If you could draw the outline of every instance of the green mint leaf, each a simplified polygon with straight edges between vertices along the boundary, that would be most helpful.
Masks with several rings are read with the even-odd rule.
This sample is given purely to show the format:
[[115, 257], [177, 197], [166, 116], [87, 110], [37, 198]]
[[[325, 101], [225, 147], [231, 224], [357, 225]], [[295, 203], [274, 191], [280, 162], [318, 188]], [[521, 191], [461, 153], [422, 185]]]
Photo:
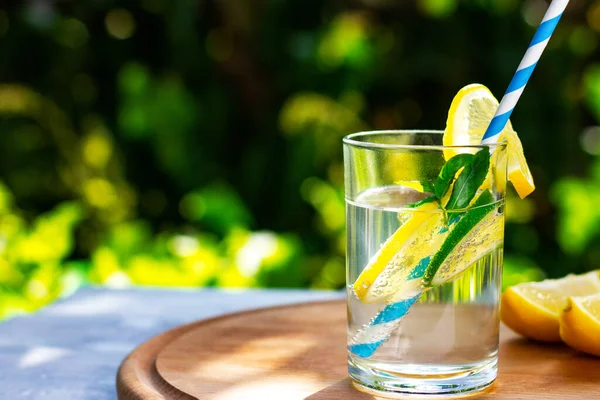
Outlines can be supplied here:
[[427, 181], [424, 181], [420, 182], [423, 187], [425, 193], [434, 193], [434, 184], [431, 182]]
[[456, 180], [454, 184], [453, 190], [449, 200], [445, 207], [448, 210], [462, 209], [468, 206], [476, 194], [478, 189], [484, 182], [487, 175], [490, 163], [490, 155], [489, 151], [486, 147], [475, 154], [472, 164], [466, 165]]
[[461, 168], [466, 168], [475, 162], [475, 156], [472, 154], [466, 153], [464, 154], [459, 154], [449, 159], [442, 168], [439, 175], [436, 180], [434, 186], [434, 193], [438, 199], [442, 199], [454, 181], [456, 175]]
[[436, 196], [433, 195], [414, 203], [407, 205], [406, 208], [416, 208], [424, 204], [426, 204], [432, 202], [437, 201], [437, 200]]

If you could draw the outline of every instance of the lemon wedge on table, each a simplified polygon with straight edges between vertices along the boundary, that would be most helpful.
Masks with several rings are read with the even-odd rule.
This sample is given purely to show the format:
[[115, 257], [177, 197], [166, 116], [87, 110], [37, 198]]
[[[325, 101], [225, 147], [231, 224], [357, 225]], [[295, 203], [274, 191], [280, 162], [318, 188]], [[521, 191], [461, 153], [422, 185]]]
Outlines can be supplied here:
[[[480, 84], [471, 84], [461, 89], [454, 98], [449, 112], [446, 129], [443, 138], [443, 146], [451, 146], [479, 145], [488, 126], [500, 104], [487, 87]], [[513, 129], [509, 120], [500, 135], [499, 141], [507, 141], [508, 167], [508, 179], [522, 199], [534, 191], [535, 187], [532, 175], [526, 161], [521, 142], [517, 134]], [[446, 149], [443, 154], [447, 160], [465, 149]]]
[[560, 336], [563, 341], [571, 347], [580, 351], [595, 355], [600, 357], [600, 294], [581, 297], [571, 297], [567, 299], [567, 305], [561, 314], [560, 319]]
[[501, 319], [509, 327], [515, 331], [531, 339], [548, 342], [559, 342], [561, 339], [559, 331], [559, 320], [562, 310], [569, 305], [568, 296], [585, 296], [600, 293], [600, 279], [598, 270], [582, 275], [569, 275], [565, 278], [538, 282], [525, 283], [513, 286], [507, 289], [502, 296], [501, 303]]

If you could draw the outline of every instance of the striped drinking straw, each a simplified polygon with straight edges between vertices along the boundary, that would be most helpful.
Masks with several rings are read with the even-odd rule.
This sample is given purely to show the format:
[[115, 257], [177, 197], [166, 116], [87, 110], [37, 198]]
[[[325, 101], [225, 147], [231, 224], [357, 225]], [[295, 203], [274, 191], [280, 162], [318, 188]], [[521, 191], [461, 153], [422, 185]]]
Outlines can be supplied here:
[[496, 142], [501, 132], [507, 123], [542, 54], [548, 43], [570, 0], [553, 0], [547, 11], [528, 48], [500, 103], [497, 111], [486, 131], [482, 140], [482, 144], [490, 144]]
[[[530, 44], [503, 98], [495, 115], [483, 136], [482, 144], [495, 143], [510, 117], [543, 52], [547, 45], [567, 5], [570, 0], [553, 0], [547, 11]], [[414, 303], [420, 298], [421, 293], [414, 296], [388, 305], [384, 308], [362, 329], [357, 332], [351, 340], [348, 348], [351, 353], [364, 358], [372, 356], [382, 344], [386, 342]], [[426, 268], [419, 268], [421, 277]]]

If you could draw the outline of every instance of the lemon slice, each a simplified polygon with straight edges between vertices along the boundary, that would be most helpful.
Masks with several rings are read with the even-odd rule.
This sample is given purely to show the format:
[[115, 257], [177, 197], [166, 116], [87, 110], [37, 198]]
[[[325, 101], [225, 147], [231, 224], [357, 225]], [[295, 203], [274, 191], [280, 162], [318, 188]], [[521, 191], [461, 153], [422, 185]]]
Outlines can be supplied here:
[[[354, 292], [359, 299], [365, 303], [375, 303], [388, 301], [393, 298], [397, 299], [404, 286], [411, 278], [411, 274], [423, 259], [430, 255], [434, 246], [444, 240], [436, 234], [444, 228], [444, 219], [437, 202], [429, 202], [409, 211], [404, 211], [410, 215], [400, 227], [383, 245], [373, 257], [354, 283], [353, 288]], [[414, 277], [419, 278], [411, 291], [420, 286], [420, 277]]]
[[519, 284], [508, 288], [504, 293], [501, 300], [501, 318], [506, 325], [515, 331], [529, 338], [549, 342], [557, 342], [561, 340], [559, 332], [559, 319], [561, 311], [568, 305], [568, 296], [585, 296], [600, 293], [600, 279], [597, 270], [580, 276], [570, 275], [561, 279]]
[[[445, 132], [443, 138], [443, 146], [479, 145], [488, 126], [500, 104], [487, 87], [480, 84], [471, 84], [461, 89], [454, 98], [450, 108]], [[513, 128], [509, 120], [500, 135], [499, 141], [507, 141], [508, 165], [508, 179], [522, 199], [534, 191], [535, 187], [534, 181], [523, 153], [523, 148], [519, 138]], [[447, 160], [465, 149], [445, 149], [444, 156]], [[473, 149], [473, 154], [478, 149]], [[487, 183], [489, 185], [489, 178]]]
[[465, 213], [456, 224], [432, 259], [423, 277], [423, 283], [427, 286], [434, 286], [453, 281], [473, 264], [484, 256], [502, 245], [503, 239], [504, 220], [503, 215], [494, 211], [498, 204], [493, 202], [493, 197], [489, 191], [484, 191], [473, 204], [473, 208]]
[[581, 297], [571, 297], [567, 299], [567, 305], [560, 317], [560, 336], [563, 341], [574, 349], [598, 356], [600, 356], [600, 294]]

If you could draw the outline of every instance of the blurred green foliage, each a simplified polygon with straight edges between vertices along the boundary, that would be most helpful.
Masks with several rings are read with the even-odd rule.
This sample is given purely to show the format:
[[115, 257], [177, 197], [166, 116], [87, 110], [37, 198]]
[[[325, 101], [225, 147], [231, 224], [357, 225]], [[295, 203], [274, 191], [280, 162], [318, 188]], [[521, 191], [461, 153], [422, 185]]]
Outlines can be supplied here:
[[[33, 310], [90, 282], [118, 287], [135, 284], [160, 286], [289, 287], [340, 288], [344, 285], [344, 213], [341, 138], [347, 133], [364, 129], [413, 128], [443, 128], [450, 100], [459, 88], [470, 82], [483, 82], [500, 98], [548, 4], [541, 0], [347, 0], [296, 1], [274, 0], [148, 0], [88, 2], [60, 2], [56, 1], [0, 2], [0, 317]], [[598, 46], [600, 31], [600, 1], [572, 1], [512, 119], [525, 147], [539, 189], [524, 202], [511, 193], [507, 201], [505, 285], [600, 267], [600, 66]]]

